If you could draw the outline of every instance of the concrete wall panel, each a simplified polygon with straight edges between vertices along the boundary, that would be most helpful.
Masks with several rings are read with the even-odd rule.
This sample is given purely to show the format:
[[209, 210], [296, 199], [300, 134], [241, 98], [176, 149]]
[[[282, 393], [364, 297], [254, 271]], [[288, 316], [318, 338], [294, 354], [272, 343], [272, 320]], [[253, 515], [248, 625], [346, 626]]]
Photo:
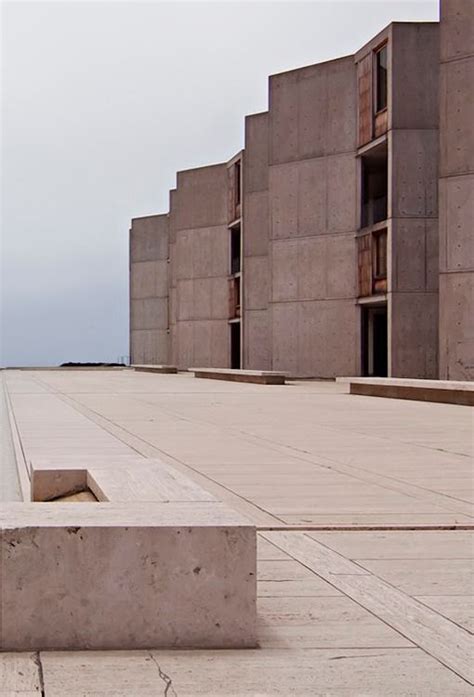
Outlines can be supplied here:
[[272, 243], [271, 268], [272, 287], [271, 302], [277, 302], [296, 300], [298, 297], [298, 240], [283, 240]]
[[194, 321], [179, 321], [177, 324], [177, 350], [176, 359], [177, 367], [181, 369], [185, 369], [194, 365], [194, 340], [193, 338], [194, 326]]
[[306, 236], [323, 234], [328, 231], [327, 221], [328, 217], [327, 211], [328, 183], [328, 167], [326, 157], [312, 160], [305, 160], [292, 167], [298, 167], [298, 174], [297, 183], [298, 187], [297, 194], [298, 207], [297, 212], [297, 223], [296, 236]]
[[436, 217], [438, 212], [438, 130], [421, 129], [419, 130], [392, 130], [392, 217]]
[[392, 377], [399, 377], [436, 378], [438, 372], [437, 355], [438, 333], [438, 295], [434, 293], [407, 293], [393, 293], [391, 297], [391, 349], [392, 362], [391, 373]]
[[474, 253], [473, 230], [474, 184], [474, 102], [473, 95], [474, 73], [474, 3], [469, 0], [441, 0], [440, 133], [440, 270], [439, 290], [440, 310], [439, 317], [440, 379], [474, 379]]
[[327, 232], [340, 232], [355, 231], [357, 227], [356, 217], [357, 213], [357, 162], [353, 153], [327, 158]]
[[473, 318], [474, 296], [474, 272], [460, 272], [440, 275], [440, 331], [440, 374], [447, 379], [458, 380], [474, 380], [474, 323]]
[[393, 243], [392, 262], [392, 282], [391, 287], [394, 292], [422, 291], [426, 290], [426, 225], [424, 219], [399, 219], [392, 222], [392, 239]]
[[438, 292], [439, 284], [439, 230], [438, 219], [425, 220], [426, 250], [426, 290], [430, 292]]
[[168, 239], [169, 225], [168, 214], [163, 215], [157, 215], [140, 218], [136, 218], [132, 220], [130, 252], [130, 257], [132, 262], [139, 261], [150, 261], [159, 259], [166, 260], [168, 256]]
[[392, 291], [408, 292], [421, 291], [434, 292], [438, 290], [438, 221], [426, 219], [411, 219], [407, 218], [392, 221], [392, 241], [393, 245], [392, 258]]
[[210, 366], [218, 368], [230, 368], [230, 329], [227, 320], [216, 320], [211, 323], [211, 355]]
[[443, 0], [440, 10], [441, 22], [440, 26], [441, 40], [441, 59], [443, 62], [462, 58], [473, 53], [474, 29], [474, 9], [472, 0]]
[[297, 159], [301, 160], [307, 158], [317, 158], [325, 155], [328, 126], [328, 111], [327, 106], [328, 84], [328, 75], [327, 64], [321, 64], [302, 69], [296, 72], [298, 83], [297, 105], [298, 109], [298, 140]]
[[180, 230], [204, 227], [210, 227], [221, 224], [226, 224], [227, 220], [227, 167], [225, 163], [186, 171], [178, 172], [177, 179], [176, 229]]
[[248, 257], [245, 262], [244, 277], [244, 304], [245, 310], [258, 310], [267, 308], [269, 300], [269, 261], [267, 256], [262, 257]]
[[247, 309], [244, 338], [244, 368], [252, 370], [272, 370], [272, 355], [270, 341], [270, 329], [268, 316], [269, 312], [266, 310], [251, 310]]
[[133, 362], [137, 364], [166, 364], [168, 360], [168, 334], [166, 330], [136, 330], [131, 332], [131, 354], [133, 358]]
[[130, 283], [130, 294], [132, 299], [152, 297], [167, 297], [168, 293], [168, 262], [164, 260], [137, 262], [131, 264]]
[[264, 191], [268, 190], [268, 166], [269, 154], [268, 131], [268, 112], [247, 116], [245, 120], [245, 143], [244, 174], [243, 181], [245, 194]]
[[272, 332], [271, 336], [272, 346], [272, 369], [286, 371], [292, 375], [297, 375], [298, 367], [298, 302], [289, 302], [287, 303], [273, 303], [271, 307], [271, 316]]
[[213, 275], [212, 268], [214, 262], [213, 257], [213, 245], [214, 229], [210, 228], [202, 228], [192, 231], [191, 237], [193, 246], [192, 263], [192, 274], [193, 278], [209, 277]]
[[218, 228], [213, 228], [212, 235], [212, 260], [211, 273], [213, 277], [219, 276], [223, 277], [228, 275], [230, 270], [230, 239], [227, 227], [222, 226]]
[[391, 126], [395, 129], [411, 129], [438, 128], [439, 100], [438, 86], [439, 74], [439, 25], [435, 23], [393, 23], [391, 27], [392, 41], [391, 62], [392, 68], [392, 93], [390, 102], [391, 108]]
[[354, 61], [352, 56], [343, 58], [276, 75], [270, 77], [270, 140], [270, 165], [318, 157], [355, 150], [356, 108], [356, 82]]
[[193, 366], [198, 367], [212, 367], [211, 362], [212, 321], [193, 321]]
[[176, 260], [175, 264], [176, 270], [176, 279], [189, 279], [193, 277], [194, 241], [193, 236], [194, 230], [176, 231], [176, 241], [175, 250]]
[[269, 246], [269, 210], [268, 191], [251, 192], [245, 196], [245, 205], [243, 214], [244, 226], [243, 244], [244, 246], [244, 257], [267, 255]]
[[326, 136], [324, 153], [327, 155], [354, 151], [356, 147], [357, 119], [357, 96], [356, 73], [353, 56], [348, 56], [343, 58], [327, 63], [327, 107], [328, 111]]
[[297, 286], [297, 294], [299, 299], [322, 299], [326, 297], [327, 291], [327, 277], [328, 267], [326, 260], [327, 240], [325, 236], [315, 236], [298, 240], [297, 255], [297, 265], [295, 275]]
[[217, 277], [211, 279], [211, 312], [210, 317], [213, 319], [228, 319], [229, 315], [229, 280], [225, 277]]
[[470, 175], [450, 177], [440, 180], [440, 205], [442, 214], [440, 218], [440, 235], [444, 242], [440, 256], [440, 270], [445, 271], [453, 271], [474, 269], [474, 175]]
[[[474, 172], [474, 101], [473, 96], [474, 74], [474, 56], [457, 61], [441, 64], [440, 87], [440, 128], [444, 131], [441, 140], [441, 176]], [[474, 52], [472, 46], [470, 52]]]
[[358, 331], [357, 312], [358, 308], [352, 300], [326, 301], [302, 302], [298, 304], [298, 361], [296, 374], [300, 376], [334, 377], [340, 375], [356, 375], [358, 371], [357, 366], [359, 338]]
[[177, 321], [179, 322], [193, 319], [194, 305], [194, 282], [192, 279], [177, 281], [176, 298]]
[[271, 220], [270, 235], [273, 239], [295, 237], [298, 229], [299, 166], [296, 164], [290, 164], [271, 168], [269, 176], [270, 185], [269, 194], [270, 218]]
[[327, 236], [326, 245], [326, 258], [327, 280], [326, 297], [331, 299], [340, 298], [355, 298], [357, 294], [357, 261], [355, 239], [353, 234], [345, 235]]
[[298, 159], [298, 76], [296, 70], [278, 75], [271, 76], [269, 80], [269, 103], [270, 107], [269, 118], [270, 131], [269, 136], [269, 164], [278, 164]]
[[131, 300], [131, 330], [154, 329], [168, 329], [168, 298], [145, 298], [143, 299]]
[[193, 282], [193, 307], [192, 316], [194, 320], [211, 319], [212, 279], [208, 278], [195, 278]]

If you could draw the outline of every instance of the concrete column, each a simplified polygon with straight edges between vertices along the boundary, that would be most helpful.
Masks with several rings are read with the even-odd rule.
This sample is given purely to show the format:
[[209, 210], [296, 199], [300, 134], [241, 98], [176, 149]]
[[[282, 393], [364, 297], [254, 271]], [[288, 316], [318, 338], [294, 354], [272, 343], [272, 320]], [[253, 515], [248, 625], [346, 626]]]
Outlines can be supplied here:
[[167, 364], [169, 359], [168, 314], [168, 265], [169, 243], [169, 223], [168, 214], [133, 218], [130, 233], [130, 356], [132, 364]]
[[440, 215], [439, 296], [440, 304], [439, 329], [440, 379], [474, 380], [474, 235], [473, 231], [474, 209], [474, 101], [473, 96], [474, 74], [474, 3], [470, 0], [441, 0], [440, 67], [440, 166], [439, 197]]

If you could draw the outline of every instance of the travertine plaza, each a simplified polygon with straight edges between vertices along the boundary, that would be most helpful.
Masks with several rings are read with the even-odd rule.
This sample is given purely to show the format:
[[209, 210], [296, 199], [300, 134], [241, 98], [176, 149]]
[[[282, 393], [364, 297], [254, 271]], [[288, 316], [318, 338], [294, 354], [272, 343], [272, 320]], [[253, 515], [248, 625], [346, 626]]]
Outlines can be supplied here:
[[[4, 594], [4, 627], [12, 641], [36, 640], [31, 649], [0, 654], [0, 685], [8, 696], [82, 697], [86, 695], [255, 697], [261, 695], [408, 697], [412, 695], [448, 697], [473, 695], [473, 546], [472, 407], [351, 395], [345, 383], [298, 381], [283, 385], [258, 385], [199, 379], [188, 373], [161, 375], [124, 369], [112, 371], [2, 371], [17, 429], [19, 471], [28, 495], [30, 471], [89, 470], [95, 494], [132, 508], [138, 500], [146, 539], [142, 544], [124, 531], [110, 547], [103, 536], [84, 552], [92, 527], [111, 525], [113, 505], [116, 527], [119, 510], [114, 503], [3, 503], [1, 510], [3, 526], [27, 506], [30, 526], [40, 524], [34, 507], [47, 507], [57, 533], [54, 546], [38, 533], [15, 547], [3, 546], [3, 555], [36, 555], [28, 578], [14, 569], [16, 594], [32, 614], [26, 617], [18, 603], [16, 619], [6, 622], [15, 593]], [[172, 519], [178, 506], [203, 524], [202, 511], [216, 499], [257, 532], [257, 607], [254, 648], [169, 649], [199, 625], [209, 631], [205, 586], [213, 581], [216, 548], [186, 547], [189, 559], [170, 569], [167, 561], [175, 552], [164, 540], [153, 550], [150, 534], [160, 510], [169, 505]], [[36, 650], [49, 625], [55, 641], [90, 646], [112, 632], [122, 649], [133, 645], [136, 650]], [[249, 621], [237, 633], [236, 618], [225, 614], [218, 585], [213, 585], [214, 610], [224, 618], [213, 635], [214, 647], [228, 641], [227, 622], [234, 624], [233, 639], [253, 632]], [[187, 605], [167, 608], [160, 604], [167, 572], [178, 593], [183, 580], [195, 587]], [[121, 635], [120, 617], [135, 631], [139, 618], [150, 633], [154, 619], [169, 648], [159, 648], [148, 639], [137, 649], [141, 634]], [[117, 569], [128, 562], [146, 585], [127, 586], [124, 598]], [[154, 502], [157, 480], [170, 500], [181, 481], [189, 482], [179, 504]], [[242, 551], [232, 570], [235, 593], [252, 561]], [[108, 580], [102, 608], [93, 605], [103, 579]], [[151, 588], [153, 563], [158, 560], [164, 573]], [[173, 488], [162, 478], [163, 466], [175, 473]], [[44, 480], [36, 482], [36, 496], [48, 496]], [[69, 554], [68, 567], [56, 554], [56, 544]], [[200, 491], [206, 492], [205, 501], [192, 501]], [[35, 596], [39, 607], [33, 612], [30, 598]], [[73, 593], [60, 587], [65, 577]], [[229, 608], [235, 609], [236, 596], [229, 598]], [[202, 644], [207, 634], [193, 634]], [[147, 489], [139, 485], [145, 471]], [[147, 602], [149, 617], [140, 616]]]
[[247, 118], [245, 149], [228, 163], [179, 173], [168, 214], [133, 220], [131, 232], [131, 367], [13, 368], [0, 371], [0, 697], [414, 697], [467, 697], [474, 694], [474, 398], [472, 296], [473, 119], [474, 3], [469, 0], [443, 0], [440, 24], [392, 24], [353, 56], [270, 77], [270, 111]]

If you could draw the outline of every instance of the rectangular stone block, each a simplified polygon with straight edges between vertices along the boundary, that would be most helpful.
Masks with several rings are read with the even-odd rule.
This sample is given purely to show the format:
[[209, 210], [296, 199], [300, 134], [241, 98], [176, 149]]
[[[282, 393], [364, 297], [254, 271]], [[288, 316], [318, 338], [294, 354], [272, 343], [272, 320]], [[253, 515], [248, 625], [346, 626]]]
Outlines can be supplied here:
[[153, 647], [230, 648], [256, 646], [256, 529], [218, 502], [175, 503], [141, 502], [137, 504], [91, 503], [40, 503], [3, 505], [0, 515], [1, 541], [1, 601], [2, 619], [0, 646], [2, 650], [136, 649]]
[[210, 379], [236, 382], [240, 382], [270, 385], [281, 385], [285, 384], [285, 373], [276, 371], [252, 370], [205, 368], [189, 368], [196, 378]]
[[164, 364], [156, 365], [135, 365], [130, 366], [137, 372], [149, 372], [161, 374], [173, 374], [177, 373], [177, 367], [170, 365], [162, 365]]
[[350, 394], [362, 395], [389, 398], [456, 404], [467, 406], [474, 406], [474, 385], [466, 382], [433, 380], [410, 380], [395, 378], [381, 378], [377, 379], [367, 378], [342, 378], [341, 382], [349, 383]]

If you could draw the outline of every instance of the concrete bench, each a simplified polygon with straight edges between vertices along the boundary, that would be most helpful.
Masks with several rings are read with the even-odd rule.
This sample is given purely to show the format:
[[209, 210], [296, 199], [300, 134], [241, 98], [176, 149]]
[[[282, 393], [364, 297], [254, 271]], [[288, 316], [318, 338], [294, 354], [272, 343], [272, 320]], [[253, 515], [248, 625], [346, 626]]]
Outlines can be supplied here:
[[226, 369], [204, 368], [190, 368], [189, 371], [194, 373], [194, 377], [202, 378], [250, 383], [280, 385], [285, 383], [286, 376], [285, 372], [269, 371]]
[[470, 406], [474, 406], [474, 383], [472, 382], [393, 378], [377, 378], [339, 377], [336, 382], [343, 383], [348, 383], [350, 394], [414, 400], [456, 404]]
[[[60, 469], [47, 463], [32, 463], [32, 497], [36, 502], [5, 504], [0, 511], [1, 563], [0, 576], [2, 625], [0, 635], [0, 650], [138, 649], [150, 647], [173, 648], [235, 648], [256, 646], [256, 531], [253, 525], [180, 472], [158, 460], [132, 458], [116, 466], [106, 461], [81, 468], [66, 463]], [[82, 503], [71, 493], [88, 491], [98, 502]]]
[[137, 372], [151, 372], [163, 374], [175, 374], [178, 372], [176, 366], [166, 365], [152, 365], [154, 364], [146, 365], [140, 365], [134, 364], [130, 366]]

